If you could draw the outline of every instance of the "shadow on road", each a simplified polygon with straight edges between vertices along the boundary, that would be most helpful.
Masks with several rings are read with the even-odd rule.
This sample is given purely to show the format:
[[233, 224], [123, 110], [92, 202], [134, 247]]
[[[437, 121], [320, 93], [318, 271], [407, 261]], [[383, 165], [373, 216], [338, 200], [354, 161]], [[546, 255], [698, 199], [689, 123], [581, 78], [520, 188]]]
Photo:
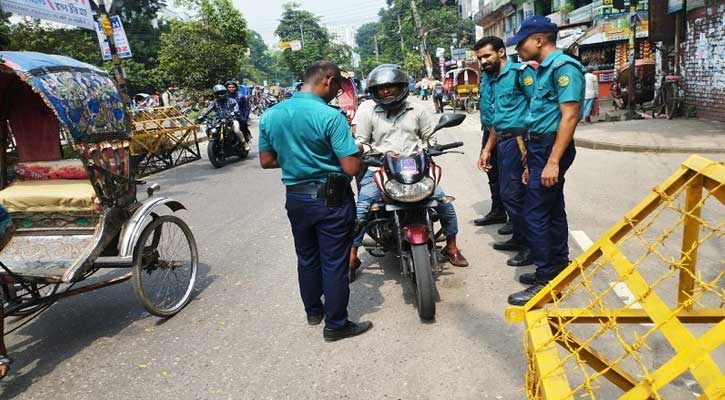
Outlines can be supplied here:
[[[84, 364], [74, 365], [63, 363], [98, 340], [108, 342], [118, 335], [124, 335], [123, 330], [131, 326], [134, 322], [147, 318], [157, 318], [147, 314], [136, 298], [130, 281], [125, 283], [66, 299], [54, 305], [38, 318], [13, 334], [23, 338], [19, 341], [12, 340], [12, 336], [7, 336], [11, 358], [15, 361], [8, 376], [0, 383], [0, 399], [12, 398], [23, 393], [36, 381], [58, 368], [67, 368], [72, 375], [82, 374]], [[209, 274], [211, 269], [207, 264], [199, 263], [197, 279], [189, 307], [193, 304], [195, 298], [210, 285], [218, 276]], [[105, 279], [117, 272], [112, 272], [101, 277]], [[12, 329], [14, 325], [10, 324], [5, 329]], [[158, 325], [168, 320], [160, 319]], [[133, 331], [127, 335], [134, 335]]]

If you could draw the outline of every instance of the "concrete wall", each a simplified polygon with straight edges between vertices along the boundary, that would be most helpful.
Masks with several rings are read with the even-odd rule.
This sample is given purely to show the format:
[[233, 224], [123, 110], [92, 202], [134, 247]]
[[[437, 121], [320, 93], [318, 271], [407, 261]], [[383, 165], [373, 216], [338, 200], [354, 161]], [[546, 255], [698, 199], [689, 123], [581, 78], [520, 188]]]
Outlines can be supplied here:
[[681, 64], [681, 68], [685, 81], [686, 104], [696, 108], [698, 117], [713, 120], [725, 121], [725, 0], [706, 7], [691, 11], [687, 17], [686, 37], [682, 45], [683, 50]]

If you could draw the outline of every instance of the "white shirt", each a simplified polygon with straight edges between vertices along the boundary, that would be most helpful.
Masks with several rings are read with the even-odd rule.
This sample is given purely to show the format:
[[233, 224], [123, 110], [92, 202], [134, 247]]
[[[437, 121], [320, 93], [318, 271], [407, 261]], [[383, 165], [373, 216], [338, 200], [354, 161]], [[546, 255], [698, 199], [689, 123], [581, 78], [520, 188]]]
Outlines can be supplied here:
[[585, 99], [593, 99], [598, 97], [599, 87], [598, 76], [592, 73], [588, 72], [585, 75]]
[[387, 111], [378, 106], [360, 113], [358, 118], [355, 137], [358, 143], [370, 144], [377, 150], [383, 153], [392, 152], [407, 156], [436, 143], [433, 133], [436, 123], [429, 113], [420, 109], [414, 109], [411, 103], [405, 102], [403, 109], [397, 115], [393, 116]]

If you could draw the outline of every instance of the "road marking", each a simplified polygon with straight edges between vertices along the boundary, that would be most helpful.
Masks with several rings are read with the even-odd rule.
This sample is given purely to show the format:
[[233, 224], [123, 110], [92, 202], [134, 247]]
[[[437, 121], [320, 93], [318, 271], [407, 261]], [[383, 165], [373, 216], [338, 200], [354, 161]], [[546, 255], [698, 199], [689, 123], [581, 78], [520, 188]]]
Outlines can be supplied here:
[[[634, 295], [629, 289], [625, 283], [618, 281], [616, 282], [610, 282], [609, 285], [617, 296], [627, 308], [634, 309], [642, 309], [641, 304], [636, 301], [636, 297]], [[573, 238], [582, 251], [585, 251], [593, 245], [593, 241], [589, 237], [584, 231], [570, 231], [570, 233]], [[643, 326], [651, 326], [654, 324], [647, 323], [639, 325]]]

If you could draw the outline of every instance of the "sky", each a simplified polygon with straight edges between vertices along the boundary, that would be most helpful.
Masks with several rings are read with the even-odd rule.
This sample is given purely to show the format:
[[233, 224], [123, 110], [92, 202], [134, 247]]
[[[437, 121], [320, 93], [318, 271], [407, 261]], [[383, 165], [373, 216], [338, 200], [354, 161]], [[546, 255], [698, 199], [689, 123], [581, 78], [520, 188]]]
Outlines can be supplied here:
[[[376, 21], [378, 10], [386, 5], [386, 0], [294, 0], [301, 5], [301, 8], [321, 17], [321, 22], [325, 25], [333, 27], [358, 26], [368, 22]], [[282, 12], [282, 5], [291, 0], [232, 0], [235, 6], [241, 11], [245, 18], [249, 28], [258, 32], [269, 46], [273, 46], [280, 40], [274, 36], [274, 32], [278, 25]]]

